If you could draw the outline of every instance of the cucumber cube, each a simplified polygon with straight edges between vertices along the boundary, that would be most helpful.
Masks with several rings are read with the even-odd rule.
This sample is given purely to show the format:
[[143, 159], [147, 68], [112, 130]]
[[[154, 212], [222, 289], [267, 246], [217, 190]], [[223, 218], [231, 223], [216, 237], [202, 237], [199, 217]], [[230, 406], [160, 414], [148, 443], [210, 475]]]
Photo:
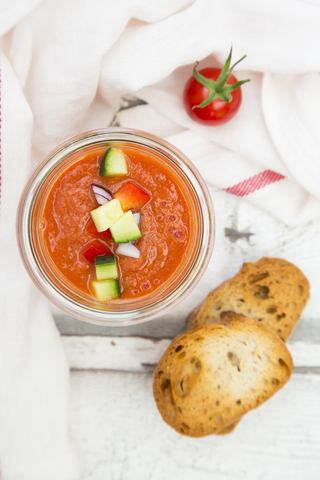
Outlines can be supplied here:
[[132, 211], [128, 211], [110, 227], [110, 231], [112, 235], [113, 239], [116, 243], [125, 243], [132, 242], [142, 237], [142, 235], [137, 225], [133, 216]]
[[116, 298], [121, 296], [118, 282], [116, 279], [114, 280], [96, 281], [92, 281], [91, 285], [95, 296], [99, 301], [109, 300], [113, 298]]
[[96, 276], [97, 280], [101, 280], [114, 279], [118, 278], [118, 274], [116, 262], [115, 257], [114, 255], [100, 255], [95, 258], [95, 262]]
[[106, 153], [101, 163], [99, 172], [100, 176], [109, 176], [126, 175], [128, 172], [128, 168], [126, 160], [125, 155], [122, 150], [114, 148], [109, 148]]
[[118, 199], [113, 199], [105, 204], [90, 212], [96, 228], [99, 233], [108, 229], [123, 215], [123, 211], [121, 207], [120, 203]]

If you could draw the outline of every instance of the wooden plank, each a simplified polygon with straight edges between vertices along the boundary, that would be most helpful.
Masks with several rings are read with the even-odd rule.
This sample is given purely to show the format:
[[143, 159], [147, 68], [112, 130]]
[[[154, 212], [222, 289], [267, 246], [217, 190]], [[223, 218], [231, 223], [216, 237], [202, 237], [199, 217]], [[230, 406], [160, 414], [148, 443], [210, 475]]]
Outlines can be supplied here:
[[[152, 371], [171, 341], [170, 339], [164, 339], [160, 340], [137, 337], [114, 337], [82, 336], [67, 336], [61, 338], [67, 355], [70, 368], [74, 369], [117, 370], [131, 372], [145, 372]], [[307, 343], [299, 341], [292, 341], [288, 343], [288, 347], [293, 357], [294, 363], [296, 367], [320, 367], [320, 343]]]
[[75, 369], [98, 369], [116, 370], [134, 372], [145, 372], [153, 369], [170, 343], [169, 339], [158, 340], [135, 337], [108, 337], [86, 336], [69, 336], [61, 338], [67, 355], [70, 368]]
[[320, 417], [319, 413], [320, 379], [319, 375], [294, 375], [288, 384], [266, 403], [246, 415], [232, 434], [224, 436], [212, 436], [196, 439], [181, 436], [163, 422], [155, 406], [152, 391], [152, 378], [150, 374], [109, 372], [86, 372], [71, 373], [71, 390], [70, 413], [71, 434], [81, 451], [84, 469], [80, 480], [133, 480], [286, 480], [320, 480]]
[[297, 341], [294, 340], [290, 341], [289, 339], [288, 347], [292, 355], [295, 367], [320, 367], [320, 343], [318, 342], [313, 343], [309, 342]]

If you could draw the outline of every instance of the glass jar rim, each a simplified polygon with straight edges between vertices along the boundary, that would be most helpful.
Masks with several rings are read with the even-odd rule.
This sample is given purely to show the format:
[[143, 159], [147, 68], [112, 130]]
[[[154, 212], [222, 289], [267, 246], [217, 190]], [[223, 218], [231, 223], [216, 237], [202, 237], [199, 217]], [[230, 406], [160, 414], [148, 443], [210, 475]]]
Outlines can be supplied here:
[[[210, 194], [202, 177], [192, 162], [177, 148], [165, 140], [152, 134], [134, 129], [118, 127], [92, 130], [67, 139], [50, 152], [38, 166], [30, 177], [22, 193], [17, 213], [17, 240], [21, 258], [30, 277], [43, 294], [55, 305], [66, 313], [86, 322], [106, 326], [124, 326], [146, 322], [165, 314], [179, 303], [190, 293], [200, 280], [210, 260], [213, 248], [215, 235], [215, 220], [213, 207]], [[198, 254], [189, 271], [180, 283], [162, 299], [151, 305], [126, 311], [120, 309], [109, 311], [90, 308], [69, 297], [54, 286], [47, 278], [38, 262], [33, 250], [30, 231], [32, 211], [39, 190], [45, 178], [58, 166], [62, 159], [66, 158], [85, 147], [112, 141], [125, 141], [148, 147], [170, 160], [174, 160], [190, 182], [196, 194], [199, 204], [201, 215], [201, 237]]]

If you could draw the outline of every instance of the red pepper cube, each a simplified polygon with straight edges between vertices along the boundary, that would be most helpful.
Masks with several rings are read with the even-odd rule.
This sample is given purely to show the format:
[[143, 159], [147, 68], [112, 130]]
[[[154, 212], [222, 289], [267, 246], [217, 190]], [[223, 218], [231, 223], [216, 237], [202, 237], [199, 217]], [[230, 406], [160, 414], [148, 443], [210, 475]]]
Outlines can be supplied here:
[[94, 240], [90, 245], [82, 254], [83, 257], [87, 260], [92, 263], [94, 263], [96, 257], [102, 255], [112, 255], [112, 253], [108, 247], [107, 247], [98, 240]]
[[120, 202], [122, 208], [125, 213], [128, 209], [139, 210], [150, 200], [150, 195], [143, 191], [133, 183], [128, 183], [124, 186], [114, 194], [114, 198], [117, 198]]
[[112, 237], [111, 233], [109, 229], [105, 231], [101, 232], [98, 232], [94, 223], [92, 219], [91, 219], [88, 224], [87, 227], [87, 231], [92, 234], [97, 235], [101, 235], [106, 237], [112, 239]]

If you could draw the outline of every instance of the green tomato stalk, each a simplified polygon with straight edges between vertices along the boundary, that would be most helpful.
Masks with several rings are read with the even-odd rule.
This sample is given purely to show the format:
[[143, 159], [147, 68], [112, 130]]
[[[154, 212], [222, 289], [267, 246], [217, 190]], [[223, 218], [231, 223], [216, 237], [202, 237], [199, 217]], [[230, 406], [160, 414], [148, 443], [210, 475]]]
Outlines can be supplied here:
[[232, 47], [231, 47], [229, 55], [223, 67], [217, 80], [215, 81], [207, 78], [199, 73], [196, 69], [199, 64], [198, 60], [193, 70], [193, 74], [196, 80], [201, 84], [209, 89], [209, 94], [207, 98], [200, 104], [192, 107], [192, 110], [196, 108], [203, 108], [209, 105], [214, 99], [218, 98], [228, 103], [232, 102], [232, 97], [230, 93], [238, 88], [245, 83], [251, 81], [248, 79], [236, 82], [234, 84], [230, 85], [226, 83], [229, 78], [230, 77], [235, 66], [241, 62], [247, 56], [245, 55], [232, 66], [230, 68], [232, 53]]

